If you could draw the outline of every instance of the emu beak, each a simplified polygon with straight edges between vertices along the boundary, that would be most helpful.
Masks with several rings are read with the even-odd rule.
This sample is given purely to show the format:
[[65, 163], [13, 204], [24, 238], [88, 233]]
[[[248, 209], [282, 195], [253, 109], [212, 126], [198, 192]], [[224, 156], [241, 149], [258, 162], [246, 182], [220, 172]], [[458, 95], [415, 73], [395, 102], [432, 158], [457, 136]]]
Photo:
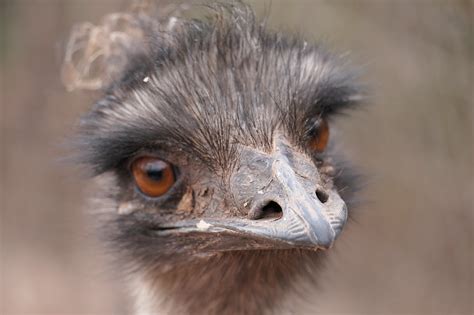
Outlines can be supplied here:
[[266, 192], [260, 202], [256, 203], [250, 213], [258, 211], [273, 201], [281, 207], [282, 214], [281, 218], [274, 219], [238, 220], [224, 226], [237, 231], [247, 233], [277, 241], [281, 241], [289, 244], [316, 249], [326, 249], [330, 248], [341, 231], [347, 219], [347, 207], [336, 191], [331, 191], [325, 200], [319, 200], [314, 190], [309, 192], [299, 180], [288, 162], [283, 159], [276, 159], [272, 166], [274, 176], [273, 180], [277, 183], [276, 187]]
[[[199, 248], [213, 251], [259, 249], [292, 248], [299, 247], [313, 250], [330, 248], [341, 231], [347, 219], [347, 206], [335, 189], [325, 190], [323, 197], [317, 195], [316, 188], [323, 186], [321, 176], [313, 162], [295, 152], [291, 151], [291, 147], [283, 142], [279, 142], [273, 154], [269, 155], [249, 149], [243, 152], [241, 163], [231, 180], [231, 188], [236, 202], [244, 205], [250, 205], [247, 218], [215, 219], [211, 217], [199, 221], [195, 220], [190, 220], [169, 228], [168, 233], [177, 233], [200, 240]], [[270, 217], [265, 215], [265, 210], [270, 205], [275, 209]]]
[[[240, 234], [251, 236], [294, 247], [303, 247], [311, 249], [326, 249], [330, 248], [341, 231], [347, 219], [347, 209], [344, 202], [335, 190], [329, 191], [323, 200], [319, 199], [312, 185], [303, 181], [296, 173], [285, 155], [277, 153], [273, 158], [269, 159], [264, 163], [263, 172], [268, 174], [271, 178], [270, 183], [263, 191], [258, 191], [253, 197], [253, 203], [248, 215], [249, 219], [238, 219], [222, 221], [209, 220], [208, 224], [211, 224], [213, 228], [221, 228], [230, 230]], [[282, 211], [280, 218], [268, 218], [262, 217], [262, 209], [271, 203]]]

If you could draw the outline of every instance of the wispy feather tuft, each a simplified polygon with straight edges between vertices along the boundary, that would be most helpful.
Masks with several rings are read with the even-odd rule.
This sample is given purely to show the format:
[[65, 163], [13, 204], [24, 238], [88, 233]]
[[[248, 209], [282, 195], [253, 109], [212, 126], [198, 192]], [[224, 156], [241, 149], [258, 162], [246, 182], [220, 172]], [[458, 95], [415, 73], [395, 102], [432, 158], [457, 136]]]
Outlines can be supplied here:
[[108, 170], [137, 150], [146, 146], [159, 144], [182, 151], [199, 159], [211, 169], [223, 173], [228, 172], [233, 166], [238, 155], [238, 145], [252, 146], [263, 151], [270, 151], [274, 132], [283, 132], [297, 145], [302, 145], [309, 130], [317, 119], [338, 113], [358, 103], [360, 96], [360, 89], [355, 83], [356, 74], [342, 58], [330, 54], [318, 44], [310, 44], [299, 38], [285, 36], [267, 29], [265, 23], [257, 19], [250, 7], [239, 2], [206, 5], [209, 17], [198, 20], [176, 20], [172, 28], [162, 26], [159, 19], [153, 20], [149, 16], [135, 15], [136, 21], [135, 25], [140, 28], [144, 45], [140, 47], [132, 47], [127, 56], [127, 64], [119, 76], [108, 85], [105, 97], [83, 118], [79, 140], [81, 159], [91, 166], [98, 173]]

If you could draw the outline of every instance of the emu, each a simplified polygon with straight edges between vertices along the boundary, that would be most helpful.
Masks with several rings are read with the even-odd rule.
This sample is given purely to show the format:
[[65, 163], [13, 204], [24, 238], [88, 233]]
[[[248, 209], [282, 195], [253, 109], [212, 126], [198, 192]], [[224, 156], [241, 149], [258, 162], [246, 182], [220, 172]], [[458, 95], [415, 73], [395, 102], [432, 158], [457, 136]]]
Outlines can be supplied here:
[[116, 255], [134, 296], [137, 314], [261, 314], [278, 312], [281, 301], [295, 290], [302, 279], [314, 279], [325, 250], [331, 248], [346, 223], [354, 190], [352, 171], [338, 161], [333, 139], [329, 136], [330, 126], [337, 114], [357, 105], [361, 95], [356, 73], [342, 58], [327, 51], [321, 45], [308, 43], [301, 38], [268, 30], [265, 23], [257, 19], [249, 6], [238, 2], [210, 5], [211, 17], [192, 20], [179, 20], [174, 27], [166, 27], [157, 19], [136, 15], [135, 27], [146, 36], [124, 50], [125, 65], [105, 88], [102, 97], [81, 120], [76, 143], [80, 161], [89, 167], [99, 183], [101, 192], [94, 207], [100, 232]]

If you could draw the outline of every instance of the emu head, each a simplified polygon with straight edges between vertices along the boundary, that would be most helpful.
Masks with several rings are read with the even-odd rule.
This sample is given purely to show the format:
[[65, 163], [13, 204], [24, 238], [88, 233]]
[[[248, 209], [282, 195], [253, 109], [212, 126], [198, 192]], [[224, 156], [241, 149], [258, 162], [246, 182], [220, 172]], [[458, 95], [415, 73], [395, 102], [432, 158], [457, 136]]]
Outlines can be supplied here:
[[165, 270], [180, 264], [233, 251], [282, 250], [293, 249], [310, 252], [331, 247], [346, 223], [348, 210], [342, 190], [350, 191], [344, 172], [336, 163], [332, 147], [334, 140], [329, 135], [332, 121], [336, 114], [356, 104], [359, 94], [352, 71], [347, 69], [343, 60], [326, 52], [323, 48], [300, 39], [268, 31], [263, 23], [256, 21], [250, 9], [242, 5], [218, 5], [213, 8], [214, 17], [205, 20], [182, 21], [172, 29], [159, 27], [158, 22], [149, 20], [138, 25], [147, 35], [141, 47], [131, 47], [127, 55], [127, 66], [106, 90], [103, 97], [81, 121], [78, 145], [81, 159], [91, 167], [100, 180], [100, 188], [104, 191], [99, 208], [105, 223], [100, 227], [115, 248], [122, 252], [134, 266]]

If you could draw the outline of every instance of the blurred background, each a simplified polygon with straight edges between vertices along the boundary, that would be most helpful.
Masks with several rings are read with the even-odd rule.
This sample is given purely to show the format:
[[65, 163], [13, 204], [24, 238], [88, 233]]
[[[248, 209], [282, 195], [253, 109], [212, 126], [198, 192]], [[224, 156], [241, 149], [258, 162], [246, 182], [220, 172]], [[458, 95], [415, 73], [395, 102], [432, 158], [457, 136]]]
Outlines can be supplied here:
[[[302, 33], [312, 40], [322, 40], [336, 52], [350, 53], [353, 63], [365, 65], [364, 81], [373, 89], [369, 105], [338, 122], [338, 134], [348, 158], [369, 177], [363, 196], [364, 202], [357, 211], [357, 222], [348, 226], [331, 253], [327, 269], [320, 276], [320, 289], [315, 294], [320, 312], [326, 314], [473, 314], [473, 144], [474, 2], [469, 0], [425, 0], [403, 1], [386, 0], [306, 1], [250, 1], [261, 14], [269, 7], [270, 25], [289, 32]], [[61, 145], [72, 132], [79, 116], [87, 110], [97, 97], [93, 92], [66, 92], [59, 79], [61, 59], [69, 32], [75, 23], [87, 21], [97, 23], [104, 14], [127, 8], [127, 1], [103, 0], [0, 0], [0, 130], [1, 148], [0, 161], [1, 267], [0, 314], [122, 314], [128, 303], [119, 279], [115, 278], [88, 228], [91, 220], [82, 209], [87, 183], [78, 172], [60, 161], [64, 153]]]

